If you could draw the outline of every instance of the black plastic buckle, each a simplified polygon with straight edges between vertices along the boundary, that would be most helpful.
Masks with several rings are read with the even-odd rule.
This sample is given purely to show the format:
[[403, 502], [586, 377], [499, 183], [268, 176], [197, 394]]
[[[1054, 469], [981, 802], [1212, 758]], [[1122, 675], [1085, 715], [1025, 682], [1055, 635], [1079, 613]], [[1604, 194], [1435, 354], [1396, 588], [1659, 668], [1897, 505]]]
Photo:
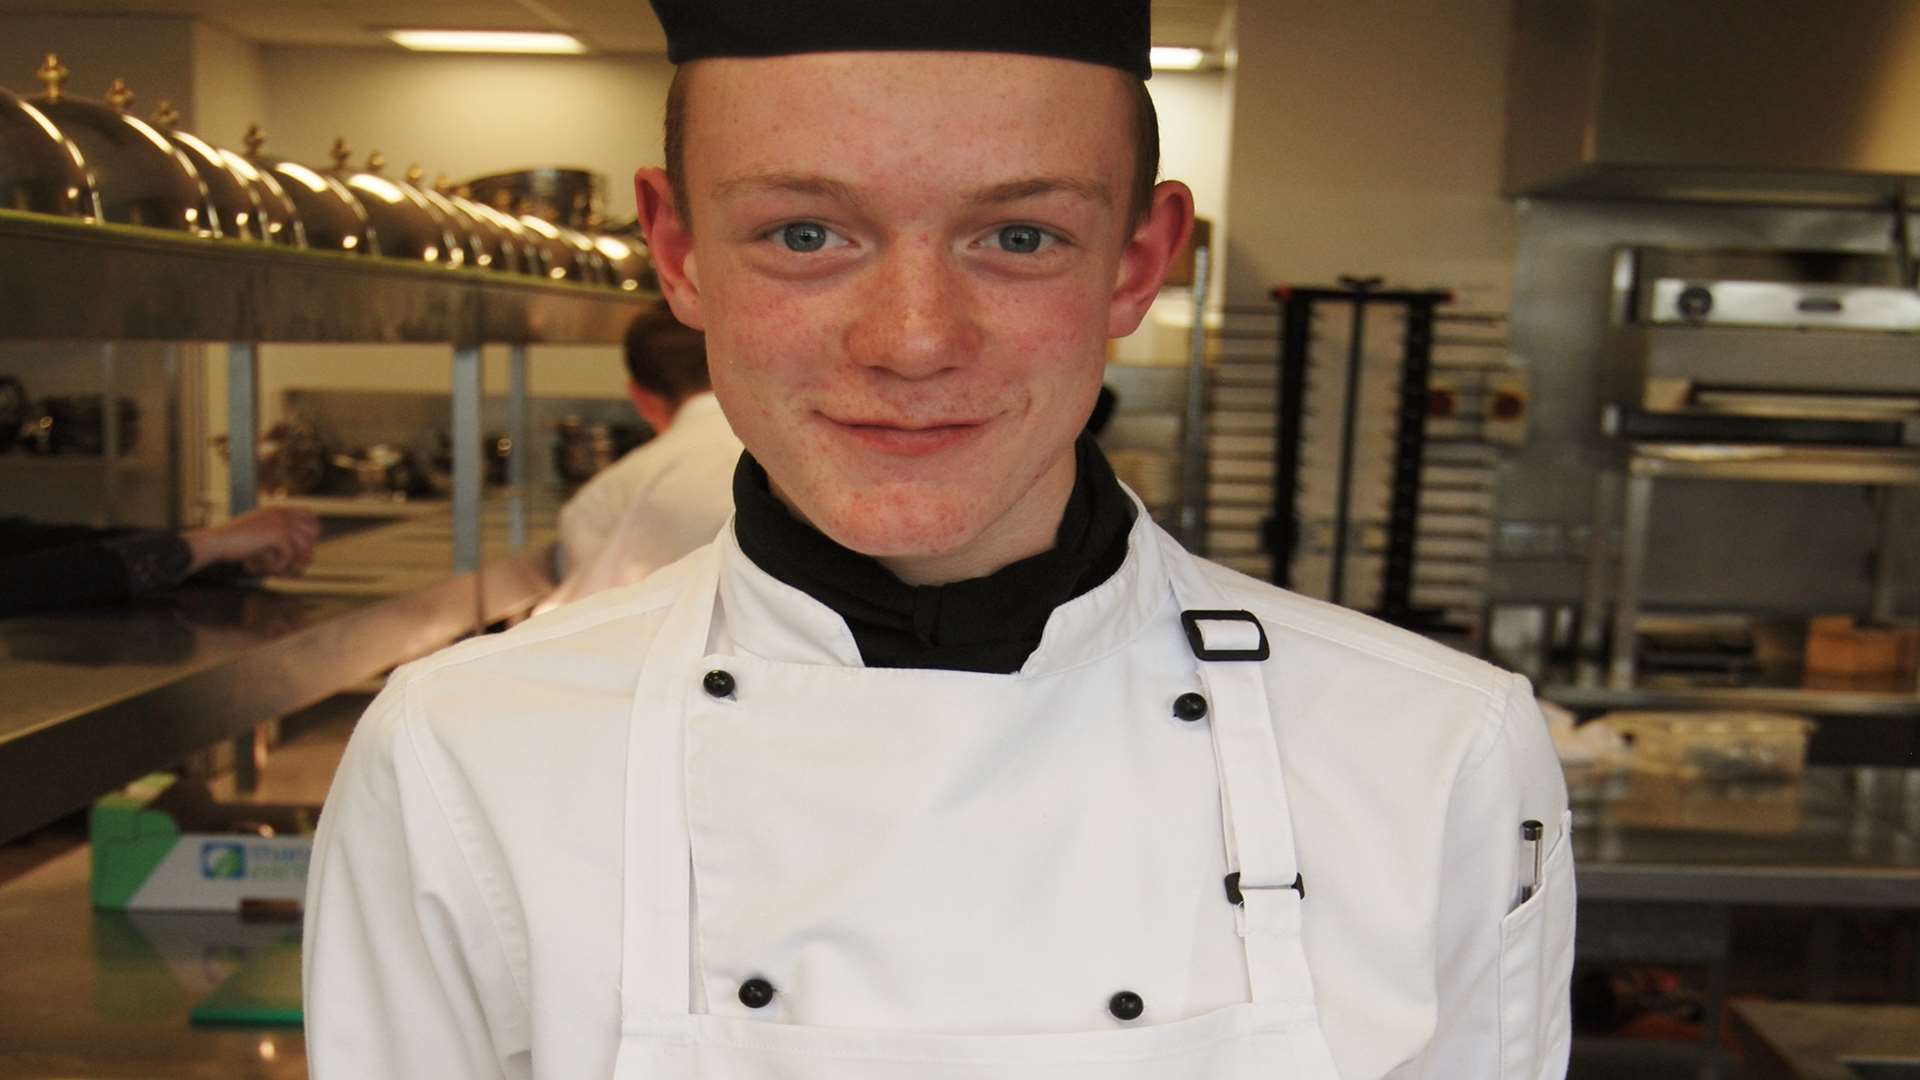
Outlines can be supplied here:
[[[1238, 871], [1226, 875], [1224, 881], [1227, 897], [1232, 904], [1239, 905], [1244, 904], [1244, 895], [1240, 886], [1241, 875]], [[1297, 872], [1295, 880], [1289, 885], [1284, 887], [1292, 889], [1298, 893], [1301, 900], [1305, 898], [1303, 874]]]
[[[1188, 610], [1181, 613], [1181, 621], [1191, 648], [1198, 659], [1209, 661], [1264, 661], [1270, 657], [1269, 641], [1259, 620], [1250, 612], [1243, 610]], [[1257, 648], [1248, 649], [1207, 649], [1199, 623], [1203, 621], [1241, 621], [1252, 623], [1259, 635]]]

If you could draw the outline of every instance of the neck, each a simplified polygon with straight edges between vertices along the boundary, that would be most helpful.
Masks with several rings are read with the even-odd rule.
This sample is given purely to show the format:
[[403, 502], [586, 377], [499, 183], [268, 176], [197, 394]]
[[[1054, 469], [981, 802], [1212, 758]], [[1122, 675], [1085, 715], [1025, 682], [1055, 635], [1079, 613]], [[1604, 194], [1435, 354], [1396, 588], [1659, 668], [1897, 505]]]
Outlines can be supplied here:
[[[1053, 549], [1056, 544], [1061, 523], [1077, 474], [1075, 455], [1071, 450], [1059, 458], [1010, 509], [959, 548], [937, 553], [874, 557], [875, 561], [907, 585], [935, 586], [987, 576], [1013, 563]], [[811, 523], [799, 508], [781, 490], [778, 484], [769, 482], [770, 491], [796, 518]]]

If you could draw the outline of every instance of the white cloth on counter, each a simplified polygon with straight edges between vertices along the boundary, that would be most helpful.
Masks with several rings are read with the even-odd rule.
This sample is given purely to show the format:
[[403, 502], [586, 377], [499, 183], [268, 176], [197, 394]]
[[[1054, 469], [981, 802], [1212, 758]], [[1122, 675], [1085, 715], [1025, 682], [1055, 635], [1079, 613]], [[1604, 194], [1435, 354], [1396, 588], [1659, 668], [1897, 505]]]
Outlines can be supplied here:
[[[1171, 703], [1202, 684], [1170, 587], [1170, 561], [1193, 559], [1140, 512], [1124, 565], [1104, 584], [1054, 610], [1039, 647], [1016, 675], [865, 668], [843, 619], [748, 561], [731, 534], [660, 574], [400, 668], [354, 734], [322, 816], [309, 879], [305, 975], [308, 1050], [315, 1079], [608, 1077], [623, 1044], [623, 921], [641, 904], [656, 918], [680, 910], [695, 928], [686, 1008], [743, 1022], [871, 1031], [873, 1047], [903, 1038], [1113, 1032], [1109, 994], [1137, 992], [1147, 1011], [1128, 1031], [1172, 1030], [1249, 997], [1242, 912], [1226, 899], [1219, 765], [1204, 724], [1178, 719]], [[1296, 916], [1324, 1040], [1343, 1080], [1554, 1080], [1565, 1075], [1574, 896], [1566, 786], [1526, 681], [1404, 631], [1195, 560], [1214, 588], [1263, 623], [1273, 657], [1260, 665], [1305, 893]], [[689, 598], [712, 605], [693, 670], [664, 672], [650, 657], [677, 647], [663, 627]], [[1545, 880], [1521, 902], [1533, 862], [1519, 841], [1524, 819], [1545, 822]], [[668, 725], [687, 755], [630, 755], [648, 725]], [[737, 996], [749, 976], [774, 980], [775, 1005], [754, 1013]], [[884, 1057], [849, 1075], [916, 1078], [935, 1072]], [[758, 1075], [821, 1078], [832, 1070], [783, 1057]], [[880, 697], [895, 703], [881, 716], [847, 705]], [[967, 821], [931, 846], [929, 825]], [[1094, 1065], [1062, 1076], [1134, 1075]], [[950, 723], [974, 701], [976, 725]]]
[[559, 518], [562, 585], [540, 605], [543, 611], [617, 585], [630, 584], [713, 540], [732, 512], [732, 474], [743, 449], [712, 393], [705, 392], [683, 401], [666, 431], [627, 454], [588, 481], [562, 509]]

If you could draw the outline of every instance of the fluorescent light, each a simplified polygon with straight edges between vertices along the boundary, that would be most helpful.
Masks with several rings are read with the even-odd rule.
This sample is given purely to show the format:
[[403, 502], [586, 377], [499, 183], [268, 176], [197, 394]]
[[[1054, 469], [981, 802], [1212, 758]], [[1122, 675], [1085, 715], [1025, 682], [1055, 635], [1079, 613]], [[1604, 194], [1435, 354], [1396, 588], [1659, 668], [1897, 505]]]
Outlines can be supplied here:
[[1150, 49], [1151, 66], [1156, 70], [1195, 70], [1203, 66], [1207, 58], [1206, 50], [1189, 47], [1155, 46]]
[[586, 46], [578, 39], [565, 33], [543, 32], [466, 31], [453, 30], [387, 30], [386, 34], [391, 40], [405, 48], [422, 51], [506, 53], [579, 54], [586, 52]]

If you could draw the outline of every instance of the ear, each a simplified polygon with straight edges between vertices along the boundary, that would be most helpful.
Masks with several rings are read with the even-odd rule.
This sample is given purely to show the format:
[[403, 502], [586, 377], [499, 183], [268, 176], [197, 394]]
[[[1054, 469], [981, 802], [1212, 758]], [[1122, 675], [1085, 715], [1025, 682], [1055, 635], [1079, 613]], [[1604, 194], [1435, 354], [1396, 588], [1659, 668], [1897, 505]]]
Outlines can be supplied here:
[[1184, 248], [1194, 225], [1193, 193], [1179, 181], [1164, 181], [1155, 187], [1149, 211], [1133, 231], [1123, 249], [1110, 302], [1108, 335], [1115, 338], [1127, 336], [1136, 330], [1159, 291], [1174, 257]]
[[694, 329], [705, 330], [700, 307], [697, 270], [693, 250], [693, 235], [684, 223], [675, 205], [672, 187], [663, 169], [645, 166], [635, 173], [636, 205], [639, 211], [639, 221], [648, 246], [652, 266], [658, 278], [663, 295], [679, 321]]

